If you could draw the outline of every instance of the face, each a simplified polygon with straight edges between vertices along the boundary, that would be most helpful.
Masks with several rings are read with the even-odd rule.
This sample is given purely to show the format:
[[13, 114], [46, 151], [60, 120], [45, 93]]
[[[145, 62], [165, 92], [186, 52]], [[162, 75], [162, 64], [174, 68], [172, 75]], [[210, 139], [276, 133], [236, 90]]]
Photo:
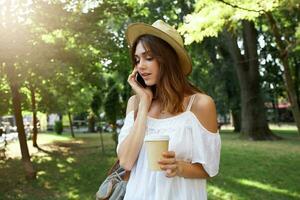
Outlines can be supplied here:
[[135, 54], [135, 66], [140, 74], [144, 80], [147, 86], [152, 86], [156, 84], [158, 80], [159, 70], [159, 64], [156, 58], [155, 59], [150, 51], [150, 50], [145, 49], [142, 43], [140, 42], [139, 42], [136, 47]]

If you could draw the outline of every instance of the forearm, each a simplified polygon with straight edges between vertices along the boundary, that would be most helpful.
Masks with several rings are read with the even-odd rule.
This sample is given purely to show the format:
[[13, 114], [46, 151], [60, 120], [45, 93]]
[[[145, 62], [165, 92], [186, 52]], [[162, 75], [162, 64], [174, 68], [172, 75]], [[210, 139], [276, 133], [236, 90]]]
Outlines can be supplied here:
[[196, 178], [205, 179], [209, 178], [209, 176], [201, 164], [197, 163], [194, 163], [194, 164], [183, 161], [177, 161], [178, 170], [177, 171], [177, 176], [188, 178]]
[[120, 163], [120, 164], [123, 168], [127, 170], [131, 170], [139, 154], [139, 152], [141, 148], [142, 147], [146, 129], [146, 123], [148, 110], [142, 106], [139, 106], [139, 110], [136, 117], [134, 124], [130, 131], [129, 135], [126, 138], [122, 143], [118, 151], [118, 156]]

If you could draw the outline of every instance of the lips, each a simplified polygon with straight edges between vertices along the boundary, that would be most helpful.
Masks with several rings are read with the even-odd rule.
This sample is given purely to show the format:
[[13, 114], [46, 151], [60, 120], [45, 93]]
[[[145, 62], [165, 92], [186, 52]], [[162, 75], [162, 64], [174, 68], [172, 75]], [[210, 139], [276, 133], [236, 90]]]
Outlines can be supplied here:
[[150, 76], [152, 74], [150, 73], [141, 73], [142, 78], [144, 79]]

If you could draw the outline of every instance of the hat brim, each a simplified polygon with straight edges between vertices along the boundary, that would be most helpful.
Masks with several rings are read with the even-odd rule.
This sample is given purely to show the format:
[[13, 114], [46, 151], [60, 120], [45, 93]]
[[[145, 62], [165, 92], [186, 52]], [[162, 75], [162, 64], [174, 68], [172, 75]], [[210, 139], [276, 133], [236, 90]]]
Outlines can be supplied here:
[[162, 39], [172, 46], [173, 48], [176, 52], [178, 56], [180, 64], [182, 68], [184, 74], [187, 75], [191, 73], [192, 69], [192, 64], [190, 56], [188, 54], [184, 48], [175, 40], [167, 34], [164, 32], [150, 25], [143, 23], [134, 23], [129, 25], [126, 31], [126, 38], [128, 43], [131, 49], [136, 39], [142, 35], [152, 35]]

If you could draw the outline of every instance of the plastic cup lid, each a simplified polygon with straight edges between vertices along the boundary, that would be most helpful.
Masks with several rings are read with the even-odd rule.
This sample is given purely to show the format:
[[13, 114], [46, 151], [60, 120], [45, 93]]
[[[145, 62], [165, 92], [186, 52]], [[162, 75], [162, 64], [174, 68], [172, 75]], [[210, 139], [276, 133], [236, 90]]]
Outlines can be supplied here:
[[146, 135], [144, 140], [145, 142], [150, 141], [163, 141], [161, 140], [165, 141], [167, 140], [168, 141], [170, 139], [168, 135], [160, 134], [148, 134], [150, 135]]

